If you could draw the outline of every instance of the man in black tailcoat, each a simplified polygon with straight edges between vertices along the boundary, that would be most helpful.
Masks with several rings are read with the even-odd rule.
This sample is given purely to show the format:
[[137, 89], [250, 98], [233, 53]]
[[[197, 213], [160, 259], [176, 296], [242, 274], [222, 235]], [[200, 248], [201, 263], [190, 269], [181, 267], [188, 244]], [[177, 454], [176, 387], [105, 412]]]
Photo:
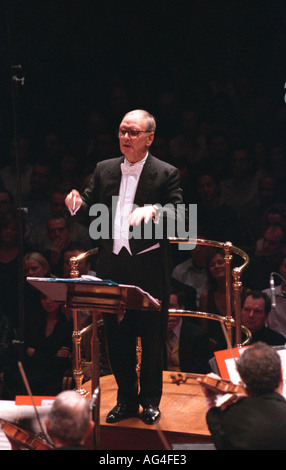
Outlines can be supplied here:
[[[96, 215], [100, 206], [102, 214], [106, 208], [105, 216], [94, 220], [89, 228], [92, 237], [101, 222], [101, 230], [109, 226], [99, 240], [99, 251], [96, 269], [97, 276], [122, 284], [136, 285], [161, 301], [161, 312], [126, 311], [123, 321], [118, 325], [116, 316], [106, 314], [104, 318], [110, 363], [118, 386], [117, 404], [108, 414], [106, 420], [111, 423], [136, 415], [141, 404], [143, 410], [140, 416], [145, 423], [154, 424], [160, 417], [159, 405], [162, 393], [162, 377], [164, 342], [168, 315], [170, 272], [170, 262], [165, 223], [176, 220], [178, 224], [184, 224], [184, 212], [179, 217], [177, 205], [182, 205], [182, 192], [180, 188], [179, 171], [172, 166], [152, 156], [149, 149], [153, 141], [156, 125], [154, 117], [144, 110], [135, 110], [126, 114], [120, 124], [118, 132], [120, 147], [123, 156], [98, 163], [89, 185], [81, 196], [75, 189], [66, 197], [66, 204], [71, 213]], [[140, 391], [138, 394], [138, 383], [136, 371], [136, 338], [141, 337], [142, 351], [140, 377]], [[161, 225], [164, 233], [155, 229]]]

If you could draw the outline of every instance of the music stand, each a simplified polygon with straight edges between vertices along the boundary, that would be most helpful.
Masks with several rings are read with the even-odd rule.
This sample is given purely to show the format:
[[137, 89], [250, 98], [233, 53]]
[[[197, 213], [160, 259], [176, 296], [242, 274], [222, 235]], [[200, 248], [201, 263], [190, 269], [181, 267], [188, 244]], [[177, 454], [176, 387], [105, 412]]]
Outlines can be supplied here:
[[[92, 391], [100, 390], [99, 383], [99, 357], [100, 353], [97, 326], [102, 313], [116, 314], [118, 322], [122, 321], [126, 310], [129, 309], [135, 310], [160, 311], [161, 305], [160, 301], [154, 298], [148, 293], [136, 286], [117, 284], [109, 280], [94, 280], [82, 278], [38, 278], [28, 277], [27, 280], [32, 286], [56, 302], [63, 303], [73, 312], [73, 329], [74, 363], [73, 374], [76, 385], [76, 391], [80, 393], [85, 397], [88, 393], [82, 388], [83, 374], [81, 367], [81, 353], [80, 349], [81, 337], [81, 333], [78, 329], [78, 310], [90, 310], [92, 314], [92, 339], [91, 344], [92, 366], [92, 375], [91, 379]], [[99, 411], [100, 393], [98, 393], [95, 420], [96, 448], [98, 448], [99, 438]]]

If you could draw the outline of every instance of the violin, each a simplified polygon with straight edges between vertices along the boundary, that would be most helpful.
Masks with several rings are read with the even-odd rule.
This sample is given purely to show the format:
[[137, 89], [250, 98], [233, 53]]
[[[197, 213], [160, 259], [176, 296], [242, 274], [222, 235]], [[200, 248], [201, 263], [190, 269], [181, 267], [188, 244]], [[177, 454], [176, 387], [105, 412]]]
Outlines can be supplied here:
[[202, 385], [216, 393], [224, 394], [228, 393], [229, 394], [236, 394], [247, 395], [246, 390], [244, 386], [240, 384], [235, 384], [230, 381], [224, 380], [218, 377], [214, 377], [208, 374], [185, 374], [184, 376], [180, 373], [176, 374], [171, 374], [170, 378], [171, 378], [172, 382], [178, 385], [182, 383], [186, 383], [188, 379], [196, 379]]
[[238, 395], [238, 394], [246, 396], [247, 395], [246, 390], [244, 386], [240, 384], [235, 384], [230, 381], [223, 380], [219, 378], [213, 377], [209, 375], [205, 375], [205, 376], [198, 378], [198, 382], [202, 385], [211, 390], [217, 393], [226, 394], [233, 394]]
[[184, 374], [184, 376], [180, 373], [176, 373], [178, 374], [171, 374], [170, 377], [173, 383], [179, 385], [182, 383], [186, 383], [188, 379], [195, 379], [204, 377], [204, 374], [200, 374], [190, 373]]
[[1, 419], [0, 420], [1, 427], [12, 446], [12, 450], [51, 450], [53, 447], [46, 440], [39, 437], [35, 434], [24, 429], [11, 422]]

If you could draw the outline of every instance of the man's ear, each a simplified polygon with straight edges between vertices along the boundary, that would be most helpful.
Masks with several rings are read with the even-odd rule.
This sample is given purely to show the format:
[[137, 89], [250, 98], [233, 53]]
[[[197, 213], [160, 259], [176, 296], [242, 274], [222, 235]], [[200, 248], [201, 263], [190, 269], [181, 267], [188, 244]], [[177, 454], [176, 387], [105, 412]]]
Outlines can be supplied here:
[[154, 138], [154, 132], [150, 132], [148, 133], [147, 142], [147, 146], [150, 147], [153, 142]]

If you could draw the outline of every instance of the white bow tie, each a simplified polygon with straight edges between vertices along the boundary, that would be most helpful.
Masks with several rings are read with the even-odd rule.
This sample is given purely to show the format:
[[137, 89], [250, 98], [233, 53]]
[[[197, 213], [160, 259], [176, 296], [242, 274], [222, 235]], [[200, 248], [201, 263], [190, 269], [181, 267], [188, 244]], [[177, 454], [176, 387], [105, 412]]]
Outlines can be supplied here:
[[130, 165], [126, 163], [122, 163], [121, 166], [121, 171], [123, 175], [130, 175], [139, 176], [142, 170], [142, 166], [137, 164], [138, 165]]

